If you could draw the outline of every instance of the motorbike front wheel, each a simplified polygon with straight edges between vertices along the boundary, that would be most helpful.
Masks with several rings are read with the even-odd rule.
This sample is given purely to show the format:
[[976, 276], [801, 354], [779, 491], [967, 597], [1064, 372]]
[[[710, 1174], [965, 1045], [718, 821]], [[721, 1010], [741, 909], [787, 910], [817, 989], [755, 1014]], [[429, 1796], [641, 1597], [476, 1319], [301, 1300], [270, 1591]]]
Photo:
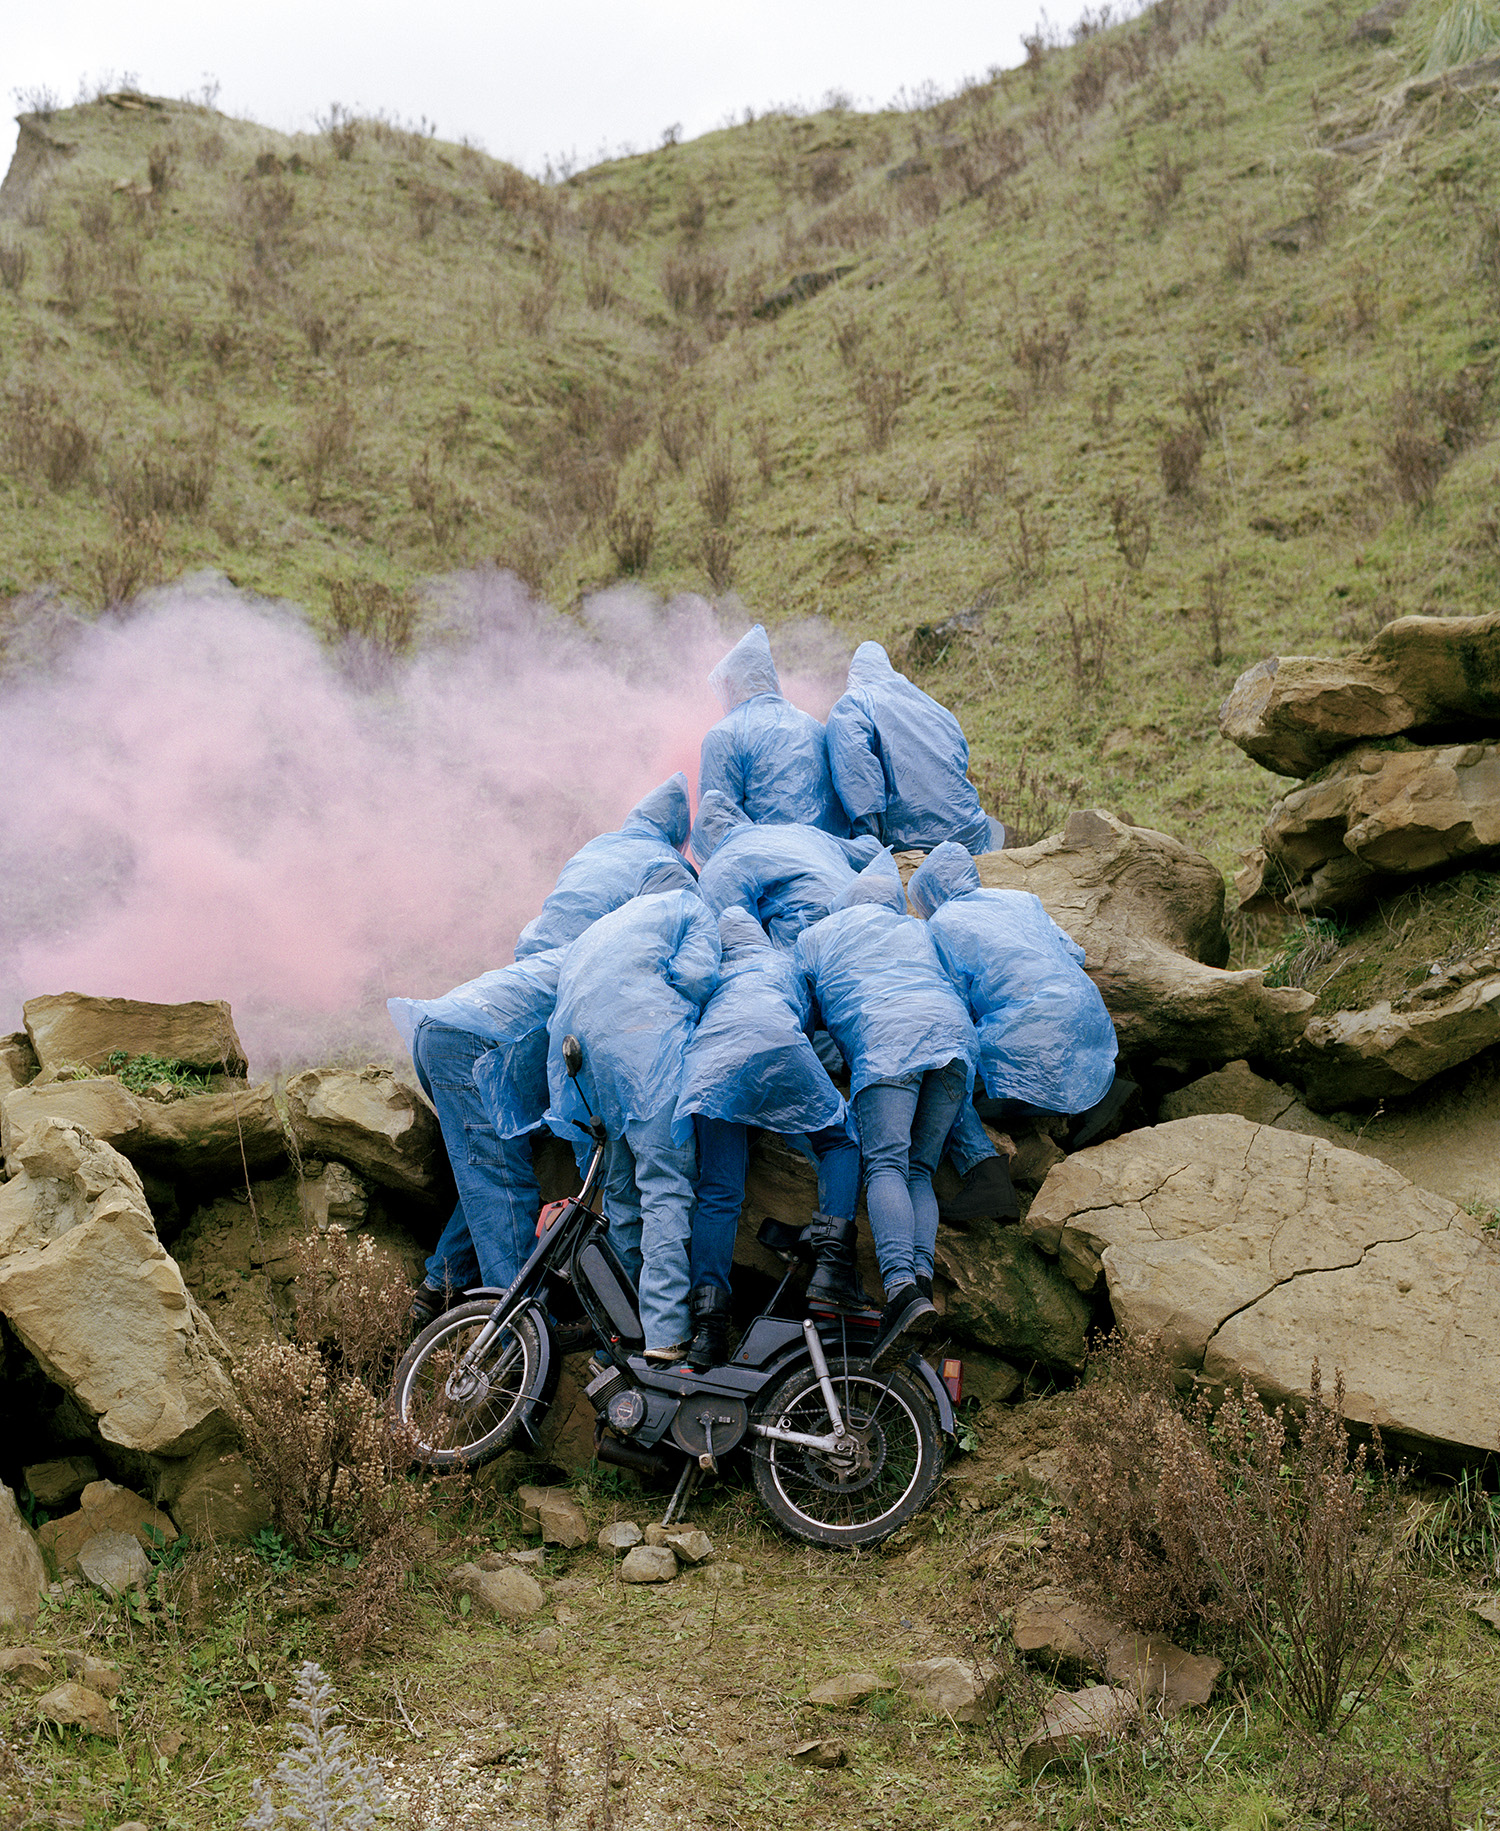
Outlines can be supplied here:
[[[930, 1399], [901, 1368], [875, 1373], [864, 1360], [832, 1360], [829, 1370], [852, 1447], [839, 1455], [759, 1437], [754, 1443], [753, 1472], [760, 1499], [787, 1532], [808, 1542], [825, 1546], [870, 1546], [886, 1538], [922, 1510], [939, 1480], [943, 1463], [941, 1437]], [[816, 1374], [809, 1365], [795, 1370], [757, 1411], [755, 1421], [810, 1435], [825, 1435], [829, 1428], [828, 1413]]]
[[412, 1459], [437, 1470], [479, 1466], [502, 1452], [520, 1426], [525, 1404], [536, 1388], [543, 1350], [535, 1317], [525, 1309], [491, 1340], [477, 1365], [461, 1370], [459, 1364], [494, 1312], [494, 1303], [474, 1300], [449, 1309], [418, 1336], [395, 1370], [391, 1407], [396, 1426], [408, 1438]]

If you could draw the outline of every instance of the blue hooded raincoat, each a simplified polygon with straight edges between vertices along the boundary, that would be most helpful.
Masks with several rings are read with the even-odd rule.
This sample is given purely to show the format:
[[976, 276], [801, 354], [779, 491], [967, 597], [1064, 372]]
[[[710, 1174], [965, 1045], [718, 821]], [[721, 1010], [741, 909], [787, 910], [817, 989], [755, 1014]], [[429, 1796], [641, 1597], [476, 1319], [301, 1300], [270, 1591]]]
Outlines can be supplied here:
[[880, 644], [866, 641], [859, 646], [850, 665], [846, 691], [831, 710], [826, 731], [833, 782], [852, 824], [874, 820], [884, 843], [894, 849], [931, 849], [946, 840], [955, 840], [975, 855], [1001, 848], [1005, 830], [983, 813], [976, 791], [967, 778], [969, 748], [956, 716], [894, 669]]
[[965, 1061], [971, 1089], [979, 1050], [974, 1028], [939, 960], [925, 924], [906, 914], [906, 897], [890, 853], [883, 853], [851, 885], [829, 916], [803, 931], [796, 944], [793, 963], [808, 979], [825, 1024], [851, 1068], [851, 1103], [866, 1086], [940, 1068], [956, 1058]]
[[774, 947], [755, 918], [743, 908], [729, 908], [718, 918], [722, 955], [720, 980], [687, 1047], [678, 1117], [698, 1113], [708, 1118], [757, 1126], [782, 1134], [814, 1133], [845, 1121], [846, 1106], [812, 1048], [806, 1030], [812, 1008], [806, 982], [787, 953]]
[[691, 820], [687, 779], [680, 771], [637, 803], [619, 830], [592, 838], [567, 862], [539, 914], [522, 931], [514, 950], [518, 959], [571, 942], [591, 924], [635, 895], [645, 866], [663, 860], [675, 859], [690, 873], [678, 850], [687, 840]]
[[1036, 895], [1016, 890], [982, 888], [974, 861], [960, 845], [945, 844], [935, 849], [909, 881], [910, 900], [924, 915], [940, 960], [975, 1020], [980, 1044], [980, 1073], [990, 1098], [1017, 1098], [1047, 1111], [1070, 1114], [1086, 1111], [1104, 1096], [1113, 1079], [1117, 1045], [1113, 1024], [1098, 990], [1083, 970], [1084, 950], [1053, 921]]
[[803, 928], [820, 918], [881, 848], [876, 838], [844, 839], [806, 825], [754, 825], [724, 795], [712, 790], [702, 801], [693, 830], [693, 847], [702, 867], [699, 886], [705, 901], [717, 916], [735, 905], [748, 909], [767, 930], [778, 946], [790, 948]]
[[425, 1001], [397, 998], [386, 1001], [393, 1022], [411, 1052], [418, 1024], [425, 1018], [491, 1041], [496, 1045], [475, 1064], [475, 1081], [495, 1129], [500, 1137], [514, 1137], [541, 1127], [549, 1098], [547, 1077], [548, 1021], [554, 1008], [563, 950], [550, 950], [483, 975], [438, 998]]
[[807, 825], [846, 836], [849, 824], [830, 777], [824, 725], [783, 698], [765, 629], [757, 623], [723, 659], [708, 677], [726, 714], [704, 737], [701, 749], [699, 799], [712, 790], [723, 794], [754, 822]]
[[[571, 1031], [582, 1043], [584, 1062], [579, 1081], [593, 1111], [603, 1119], [611, 1137], [619, 1140], [629, 1122], [649, 1119], [677, 1104], [685, 1052], [702, 1008], [717, 984], [721, 951], [717, 922], [695, 889], [652, 892], [649, 877], [642, 894], [597, 920], [568, 950], [559, 975], [557, 1001], [549, 1026], [548, 1077], [551, 1099], [547, 1122], [568, 1132], [587, 1122], [587, 1111], [562, 1061], [562, 1039]], [[673, 1124], [673, 1143], [683, 1144], [692, 1136], [691, 1118], [684, 1115]]]

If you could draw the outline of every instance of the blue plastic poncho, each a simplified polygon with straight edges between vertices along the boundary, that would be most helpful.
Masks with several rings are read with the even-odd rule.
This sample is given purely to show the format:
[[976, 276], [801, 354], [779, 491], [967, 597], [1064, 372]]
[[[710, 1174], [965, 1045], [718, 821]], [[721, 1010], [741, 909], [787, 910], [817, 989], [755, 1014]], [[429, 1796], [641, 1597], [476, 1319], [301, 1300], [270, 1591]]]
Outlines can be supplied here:
[[597, 919], [636, 895], [641, 872], [649, 863], [681, 856], [677, 850], [687, 841], [690, 819], [688, 782], [680, 771], [637, 803], [619, 830], [594, 837], [569, 859], [538, 915], [522, 931], [514, 950], [518, 959], [571, 942]]
[[1016, 1098], [1050, 1112], [1082, 1113], [1104, 1096], [1113, 1079], [1117, 1045], [1114, 1028], [1100, 993], [1083, 969], [1084, 950], [1053, 921], [1036, 895], [1016, 890], [982, 888], [971, 856], [955, 843], [935, 849], [909, 881], [911, 902], [925, 914], [938, 956], [975, 1020], [980, 1044], [980, 1073], [990, 1098]]
[[846, 836], [849, 824], [830, 777], [824, 725], [783, 698], [765, 629], [757, 623], [720, 662], [708, 677], [726, 714], [702, 739], [698, 796], [720, 791], [754, 822], [808, 825]]
[[966, 1062], [971, 1089], [979, 1050], [974, 1028], [939, 960], [925, 923], [898, 911], [906, 906], [898, 875], [878, 861], [865, 872], [844, 906], [802, 933], [796, 944], [794, 963], [809, 980], [823, 1019], [850, 1068], [852, 1101], [866, 1086], [941, 1067], [958, 1057]]
[[434, 1000], [389, 999], [386, 1004], [394, 1024], [410, 1052], [418, 1024], [425, 1018], [489, 1040], [496, 1045], [476, 1063], [475, 1080], [498, 1134], [509, 1138], [539, 1128], [549, 1100], [546, 1066], [548, 1042], [547, 1024], [555, 1002], [563, 950], [550, 950], [485, 974]]
[[[556, 1005], [549, 1026], [548, 1076], [551, 1098], [548, 1122], [567, 1130], [587, 1122], [587, 1110], [562, 1061], [562, 1039], [570, 1032], [579, 1037], [585, 1061], [578, 1080], [594, 1112], [603, 1119], [612, 1139], [621, 1137], [629, 1121], [648, 1119], [677, 1104], [684, 1053], [703, 1006], [717, 985], [721, 949], [717, 921], [694, 889], [639, 896], [596, 921], [568, 950], [560, 972]], [[673, 1124], [673, 1142], [684, 1143], [692, 1134], [691, 1119], [685, 1116]]]
[[722, 953], [719, 985], [707, 1003], [686, 1052], [683, 1086], [676, 1110], [679, 1117], [694, 1113], [786, 1134], [812, 1133], [844, 1121], [847, 1107], [815, 1053], [806, 1032], [811, 1006], [806, 980], [794, 967], [790, 955], [774, 947], [754, 917], [744, 908], [730, 908], [718, 918]]
[[790, 948], [803, 928], [820, 918], [881, 847], [875, 838], [843, 839], [808, 825], [754, 825], [724, 796], [713, 790], [703, 799], [693, 831], [693, 848], [702, 865], [699, 887], [705, 900], [716, 915], [735, 905], [748, 909], [767, 930], [778, 946]]
[[888, 846], [929, 850], [945, 840], [955, 840], [976, 855], [1000, 848], [1005, 830], [983, 813], [976, 791], [967, 778], [969, 750], [957, 717], [893, 668], [883, 647], [872, 641], [860, 644], [849, 667], [847, 690], [828, 715], [827, 738], [831, 771], [837, 792], [856, 830], [869, 830], [872, 822]]

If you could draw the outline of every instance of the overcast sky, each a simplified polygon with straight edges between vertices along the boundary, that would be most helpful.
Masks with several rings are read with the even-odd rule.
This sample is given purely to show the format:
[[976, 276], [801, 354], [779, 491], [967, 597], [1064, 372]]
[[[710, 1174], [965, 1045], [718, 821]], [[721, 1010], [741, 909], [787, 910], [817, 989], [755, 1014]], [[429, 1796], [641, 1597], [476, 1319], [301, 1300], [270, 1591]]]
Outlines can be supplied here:
[[6, 103], [0, 170], [14, 145], [14, 92], [49, 88], [70, 104], [83, 78], [132, 75], [148, 93], [195, 96], [217, 80], [219, 108], [283, 129], [308, 129], [329, 103], [433, 122], [444, 139], [471, 138], [536, 172], [561, 155], [589, 164], [627, 145], [644, 151], [677, 122], [686, 138], [723, 124], [725, 117], [786, 102], [816, 103], [829, 90], [844, 90], [858, 106], [879, 106], [930, 81], [949, 91], [965, 77], [1021, 60], [1020, 36], [1037, 22], [1040, 0], [792, 0], [581, 0], [523, 7], [508, 0], [294, 0], [133, 0], [60, 0], [40, 5], [13, 0], [0, 41], [0, 102]]

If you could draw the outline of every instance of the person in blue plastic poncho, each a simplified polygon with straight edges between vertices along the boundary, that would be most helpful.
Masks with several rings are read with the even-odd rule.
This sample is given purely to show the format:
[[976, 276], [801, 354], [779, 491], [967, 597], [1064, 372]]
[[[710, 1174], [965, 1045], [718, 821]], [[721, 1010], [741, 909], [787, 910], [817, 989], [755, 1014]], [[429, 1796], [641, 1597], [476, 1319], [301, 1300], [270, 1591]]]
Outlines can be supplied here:
[[[694, 888], [672, 888], [678, 873], [666, 863], [647, 869], [636, 898], [600, 918], [569, 947], [560, 971], [556, 1004], [549, 1025], [548, 1075], [551, 1103], [546, 1117], [554, 1129], [575, 1134], [591, 1108], [605, 1123], [611, 1142], [604, 1196], [611, 1243], [637, 1285], [647, 1360], [664, 1365], [683, 1359], [689, 1344], [689, 1252], [696, 1166], [691, 1118], [676, 1114], [686, 1048], [720, 972], [718, 923]], [[576, 1085], [566, 1072], [562, 1041], [571, 1032], [582, 1044], [583, 1066]]]
[[704, 795], [692, 831], [692, 847], [700, 866], [700, 891], [716, 916], [733, 906], [748, 908], [780, 947], [790, 948], [803, 928], [824, 916], [833, 900], [853, 883], [857, 875], [881, 850], [876, 838], [842, 839], [808, 825], [761, 825], [752, 823], [736, 805], [717, 790]]
[[927, 925], [908, 914], [899, 874], [888, 852], [866, 869], [829, 915], [799, 936], [793, 959], [809, 980], [824, 1022], [849, 1065], [853, 1108], [863, 1161], [868, 1213], [886, 1296], [885, 1315], [871, 1352], [872, 1363], [885, 1359], [899, 1341], [925, 1340], [937, 1322], [931, 1296], [938, 1213], [931, 1180], [951, 1127], [973, 1083], [979, 1047], [972, 1023], [937, 956]]
[[849, 668], [846, 691], [830, 712], [826, 731], [833, 780], [855, 834], [876, 833], [890, 848], [928, 850], [951, 839], [976, 854], [1002, 849], [1005, 829], [982, 811], [977, 793], [967, 778], [969, 748], [956, 716], [895, 670], [882, 646], [870, 640], [859, 645]]
[[846, 836], [849, 824], [830, 777], [824, 726], [783, 697], [765, 629], [758, 623], [730, 650], [708, 677], [726, 714], [704, 737], [700, 751], [699, 800], [712, 790], [723, 794], [753, 822], [807, 825]]
[[1099, 991], [1083, 970], [1084, 950], [1052, 920], [1037, 896], [1023, 891], [982, 887], [973, 859], [960, 845], [939, 845], [914, 874], [908, 887], [911, 901], [924, 915], [940, 960], [973, 1017], [980, 1042], [979, 1070], [987, 1098], [980, 1106], [1002, 1120], [1038, 1113], [1091, 1116], [1096, 1125], [1081, 1127], [1073, 1142], [1087, 1142], [1107, 1122], [1106, 1105], [1121, 1106], [1134, 1084], [1116, 1081], [1117, 1041], [1113, 1024]]
[[653, 863], [679, 861], [681, 882], [688, 882], [693, 872], [678, 850], [686, 843], [691, 822], [687, 777], [679, 772], [639, 801], [619, 830], [603, 834], [589, 841], [568, 861], [538, 915], [522, 931], [515, 948], [516, 959], [570, 943], [592, 923], [633, 897], [643, 869]]
[[788, 1135], [805, 1135], [818, 1162], [819, 1211], [806, 1236], [818, 1255], [808, 1300], [841, 1309], [866, 1307], [854, 1273], [855, 1211], [859, 1188], [859, 1151], [849, 1128], [845, 1103], [815, 1054], [807, 1033], [811, 1005], [806, 983], [788, 954], [774, 947], [755, 918], [744, 908], [729, 908], [718, 918], [722, 953], [720, 980], [687, 1047], [677, 1116], [692, 1115], [698, 1147], [697, 1207], [692, 1228], [690, 1300], [695, 1330], [687, 1360], [699, 1372], [725, 1359], [734, 1241], [744, 1200], [750, 1126]]
[[[409, 1050], [421, 1084], [436, 1109], [458, 1191], [458, 1202], [429, 1260], [412, 1304], [412, 1323], [422, 1328], [453, 1301], [455, 1294], [478, 1283], [502, 1289], [511, 1283], [532, 1246], [540, 1199], [529, 1134], [539, 1130], [547, 1103], [547, 1021], [554, 1007], [562, 953], [555, 949], [485, 974], [434, 1000], [390, 999], [387, 1008]], [[491, 1074], [487, 1098], [475, 1076], [481, 1062]]]

